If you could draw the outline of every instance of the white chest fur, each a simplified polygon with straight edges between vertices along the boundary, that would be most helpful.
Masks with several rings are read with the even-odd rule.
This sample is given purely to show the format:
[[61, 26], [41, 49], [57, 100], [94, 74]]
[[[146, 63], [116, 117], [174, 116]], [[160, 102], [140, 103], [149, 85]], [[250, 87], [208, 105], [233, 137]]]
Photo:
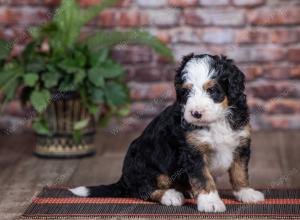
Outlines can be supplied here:
[[201, 130], [197, 131], [197, 138], [203, 143], [209, 144], [212, 148], [212, 152], [209, 156], [209, 168], [213, 176], [219, 176], [226, 172], [229, 168], [233, 160], [233, 155], [234, 151], [239, 145], [242, 138], [249, 136], [249, 130], [245, 129], [237, 131], [232, 130], [229, 124], [225, 121], [219, 121], [211, 125], [209, 130]]

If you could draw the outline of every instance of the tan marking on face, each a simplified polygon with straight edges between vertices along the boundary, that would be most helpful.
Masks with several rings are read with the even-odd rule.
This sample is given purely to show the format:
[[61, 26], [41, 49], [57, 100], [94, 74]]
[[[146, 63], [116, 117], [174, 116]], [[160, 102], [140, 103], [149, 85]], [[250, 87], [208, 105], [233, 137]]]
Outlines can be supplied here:
[[216, 81], [214, 80], [208, 80], [204, 85], [203, 87], [206, 92], [208, 89], [213, 87], [216, 83]]
[[167, 189], [171, 188], [172, 182], [171, 178], [169, 176], [162, 174], [158, 176], [157, 177], [157, 185], [159, 189]]
[[247, 169], [246, 164], [238, 158], [232, 163], [232, 164], [229, 170], [230, 181], [234, 190], [239, 190], [244, 187], [248, 187], [249, 185]]
[[227, 109], [228, 107], [228, 99], [226, 95], [223, 101], [222, 100], [222, 105], [224, 109]]
[[184, 83], [182, 86], [182, 88], [186, 89], [191, 90], [193, 86], [193, 84], [189, 83]]

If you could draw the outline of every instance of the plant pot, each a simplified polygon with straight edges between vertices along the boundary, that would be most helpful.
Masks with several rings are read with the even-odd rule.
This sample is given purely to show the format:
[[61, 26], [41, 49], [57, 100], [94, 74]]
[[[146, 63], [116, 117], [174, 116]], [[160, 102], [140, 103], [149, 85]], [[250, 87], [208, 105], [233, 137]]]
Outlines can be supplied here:
[[[46, 158], [79, 158], [93, 155], [95, 152], [94, 146], [95, 124], [94, 118], [88, 111], [81, 102], [79, 94], [76, 92], [53, 92], [51, 102], [43, 115], [48, 125], [51, 135], [41, 135], [37, 134], [37, 142], [35, 150], [35, 155]], [[88, 119], [89, 123], [85, 128], [81, 130], [81, 137], [79, 141], [73, 138], [73, 132], [74, 124], [79, 121], [85, 120]]]

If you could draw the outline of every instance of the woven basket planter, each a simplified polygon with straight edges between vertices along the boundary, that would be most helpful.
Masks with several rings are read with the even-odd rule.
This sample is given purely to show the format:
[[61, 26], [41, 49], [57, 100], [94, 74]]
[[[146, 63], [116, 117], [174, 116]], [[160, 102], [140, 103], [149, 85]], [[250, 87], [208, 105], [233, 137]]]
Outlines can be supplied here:
[[[78, 93], [74, 92], [52, 93], [52, 100], [45, 112], [44, 116], [51, 132], [51, 136], [45, 135], [37, 135], [37, 144], [35, 149], [35, 153], [37, 156], [51, 158], [78, 158], [93, 155], [95, 152], [94, 145], [95, 125], [95, 121], [93, 117], [82, 104]], [[73, 128], [75, 123], [89, 118], [89, 123], [81, 132], [82, 137], [80, 141], [76, 142], [73, 137]]]

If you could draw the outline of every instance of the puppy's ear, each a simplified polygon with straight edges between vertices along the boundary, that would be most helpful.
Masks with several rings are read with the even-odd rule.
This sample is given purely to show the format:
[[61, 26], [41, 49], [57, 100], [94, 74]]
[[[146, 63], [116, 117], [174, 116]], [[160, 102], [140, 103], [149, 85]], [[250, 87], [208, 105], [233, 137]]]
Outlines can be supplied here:
[[244, 95], [245, 85], [245, 76], [243, 72], [235, 65], [234, 64], [232, 60], [225, 58], [227, 57], [222, 57], [224, 71], [228, 73], [226, 74], [227, 78], [227, 92], [228, 100], [230, 105], [236, 104], [236, 103], [240, 98], [246, 96]]
[[177, 100], [179, 103], [184, 103], [186, 100], [187, 93], [188, 91], [182, 87], [182, 85], [184, 81], [183, 77], [184, 73], [183, 71], [188, 61], [194, 57], [194, 54], [192, 53], [183, 57], [183, 58], [179, 67], [176, 71], [175, 82], [174, 81], [175, 87], [176, 92]]
[[228, 81], [228, 97], [231, 102], [235, 102], [241, 96], [244, 94], [245, 86], [245, 77], [242, 71], [241, 71], [235, 66], [233, 66], [233, 67], [229, 74]]
[[182, 65], [185, 65], [193, 56], [194, 58], [194, 53], [191, 53], [183, 57], [182, 61]]

